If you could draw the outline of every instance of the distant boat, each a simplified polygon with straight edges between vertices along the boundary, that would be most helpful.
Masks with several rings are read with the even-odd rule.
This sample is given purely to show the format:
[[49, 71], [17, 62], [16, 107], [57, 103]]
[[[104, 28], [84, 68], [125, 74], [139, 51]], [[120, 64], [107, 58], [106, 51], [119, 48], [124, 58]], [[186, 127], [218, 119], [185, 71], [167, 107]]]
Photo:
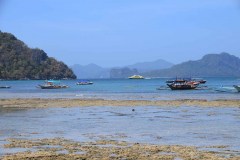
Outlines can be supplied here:
[[0, 89], [7, 89], [11, 88], [11, 86], [0, 86]]
[[197, 84], [183, 83], [174, 83], [170, 84], [166, 84], [173, 90], [188, 90], [197, 88], [199, 83]]
[[68, 86], [66, 85], [60, 84], [60, 81], [51, 80], [47, 80], [47, 81], [44, 82], [46, 83], [39, 85], [38, 86], [42, 89], [55, 89], [68, 88]]
[[92, 85], [94, 83], [89, 80], [82, 80], [78, 82], [75, 84], [80, 85]]
[[234, 88], [239, 92], [240, 92], [240, 85], [233, 85]]
[[173, 90], [186, 90], [193, 89], [197, 88], [200, 83], [201, 82], [190, 80], [192, 79], [177, 79], [175, 80], [170, 80], [166, 81], [168, 87], [172, 89]]
[[144, 79], [144, 77], [140, 75], [134, 75], [127, 78], [131, 79]]

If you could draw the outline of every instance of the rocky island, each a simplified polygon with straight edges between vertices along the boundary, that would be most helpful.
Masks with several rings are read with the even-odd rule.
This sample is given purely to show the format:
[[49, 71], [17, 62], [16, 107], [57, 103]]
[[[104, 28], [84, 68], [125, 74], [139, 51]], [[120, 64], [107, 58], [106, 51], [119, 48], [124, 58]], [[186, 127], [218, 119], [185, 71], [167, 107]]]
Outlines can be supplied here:
[[0, 79], [10, 80], [31, 79], [65, 79], [63, 78], [70, 79], [76, 79], [76, 75], [73, 72], [67, 65], [62, 62], [60, 62], [53, 58], [48, 56], [43, 50], [39, 49], [32, 49], [28, 47], [25, 43], [19, 40], [13, 35], [9, 33], [1, 32], [0, 30]]

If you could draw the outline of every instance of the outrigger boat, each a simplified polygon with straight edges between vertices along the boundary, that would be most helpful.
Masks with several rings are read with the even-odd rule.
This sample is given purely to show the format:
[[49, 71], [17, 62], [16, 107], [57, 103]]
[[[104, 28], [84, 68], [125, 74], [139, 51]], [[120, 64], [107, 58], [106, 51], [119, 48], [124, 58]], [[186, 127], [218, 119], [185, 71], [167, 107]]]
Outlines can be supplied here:
[[177, 82], [182, 83], [191, 81], [198, 82], [201, 84], [205, 84], [206, 82], [207, 81], [203, 79], [199, 79], [198, 81], [198, 79], [184, 78], [181, 79], [180, 77], [179, 79], [177, 78], [174, 80], [167, 80], [166, 83], [172, 83]]
[[69, 86], [60, 84], [60, 81], [50, 80], [46, 81], [44, 84], [38, 85], [41, 89], [55, 89], [68, 88], [68, 87]]
[[7, 89], [11, 88], [11, 86], [0, 86], [0, 89]]
[[240, 92], [240, 85], [233, 85], [234, 88], [239, 92]]
[[167, 85], [167, 86], [173, 90], [188, 90], [197, 88], [200, 83], [201, 82], [195, 81], [184, 79], [177, 79], [175, 80], [170, 80], [166, 81]]
[[184, 83], [176, 83], [166, 84], [173, 90], [187, 90], [194, 89], [198, 87], [199, 83], [195, 83], [197, 82], [193, 83], [186, 82]]
[[94, 83], [89, 80], [83, 80], [78, 82], [75, 84], [80, 85], [92, 85]]

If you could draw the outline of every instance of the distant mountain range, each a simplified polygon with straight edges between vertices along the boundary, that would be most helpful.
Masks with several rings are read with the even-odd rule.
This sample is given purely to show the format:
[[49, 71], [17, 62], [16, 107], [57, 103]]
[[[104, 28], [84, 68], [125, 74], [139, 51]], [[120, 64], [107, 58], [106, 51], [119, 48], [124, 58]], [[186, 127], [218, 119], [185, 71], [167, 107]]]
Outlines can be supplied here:
[[77, 76], [81, 78], [126, 78], [134, 74], [140, 74], [144, 76], [151, 77], [210, 77], [240, 77], [240, 59], [237, 57], [228, 53], [221, 53], [219, 54], [209, 54], [205, 55], [202, 59], [194, 61], [190, 61], [184, 62], [180, 64], [174, 65], [170, 63], [163, 60], [159, 60], [151, 62], [136, 63], [136, 64], [125, 66], [127, 67], [109, 69], [103, 68], [94, 64], [91, 64], [86, 66], [82, 66], [76, 65], [72, 67]]
[[173, 66], [173, 64], [164, 60], [159, 59], [159, 60], [151, 62], [144, 62], [138, 63], [131, 65], [121, 67], [105, 68], [102, 67], [95, 64], [82, 65], [76, 64], [70, 67], [72, 68], [72, 69], [79, 79], [88, 78], [125, 78], [134, 74], [137, 74], [154, 70], [168, 68], [172, 66]]
[[237, 56], [231, 55], [227, 53], [222, 53], [220, 54], [209, 54], [205, 55], [202, 59], [195, 61], [189, 61], [179, 64], [175, 65], [170, 68], [166, 69], [158, 70], [147, 72], [144, 73], [145, 76], [156, 77], [177, 77], [175, 76], [182, 77], [240, 77], [240, 60]]
[[114, 68], [110, 70], [110, 78], [126, 78], [133, 75], [139, 74], [138, 70], [136, 69], [131, 69], [127, 67], [123, 67], [125, 68]]
[[137, 69], [139, 73], [140, 72], [146, 72], [154, 70], [164, 69], [172, 67], [174, 64], [171, 63], [161, 59], [158, 60], [150, 62], [144, 62], [138, 63], [131, 65], [125, 66], [131, 69]]
[[83, 79], [87, 78], [91, 79], [98, 78], [109, 78], [110, 76], [110, 69], [101, 67], [97, 65], [92, 63], [93, 64], [83, 65], [76, 64], [70, 67], [72, 68], [72, 69], [77, 76], [78, 79]]

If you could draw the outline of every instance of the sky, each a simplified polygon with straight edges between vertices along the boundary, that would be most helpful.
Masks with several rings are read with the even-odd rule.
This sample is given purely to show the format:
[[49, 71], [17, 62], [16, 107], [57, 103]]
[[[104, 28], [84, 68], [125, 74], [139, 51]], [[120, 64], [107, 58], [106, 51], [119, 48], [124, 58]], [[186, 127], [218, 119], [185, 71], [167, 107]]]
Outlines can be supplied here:
[[128, 65], [138, 62], [153, 61], [159, 59], [163, 59], [175, 64], [190, 60], [197, 60], [206, 54], [215, 53], [227, 52], [236, 56], [240, 57], [240, 0], [36, 0], [0, 0], [0, 31], [11, 33], [24, 42], [30, 47], [43, 49], [48, 55], [66, 63], [68, 65], [78, 64], [85, 65], [90, 63], [94, 63], [104, 67], [111, 67]]

